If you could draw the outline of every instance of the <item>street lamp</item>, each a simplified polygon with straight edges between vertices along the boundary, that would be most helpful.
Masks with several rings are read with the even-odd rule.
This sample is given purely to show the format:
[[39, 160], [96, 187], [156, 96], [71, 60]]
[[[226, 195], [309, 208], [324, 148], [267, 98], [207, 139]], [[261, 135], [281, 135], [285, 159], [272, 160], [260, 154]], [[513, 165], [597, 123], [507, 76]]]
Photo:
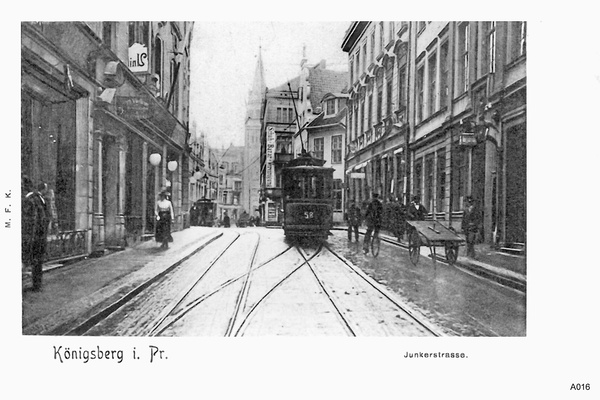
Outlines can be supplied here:
[[207, 185], [209, 178], [207, 174], [205, 173], [203, 177], [201, 178], [203, 186], [203, 198], [206, 198], [207, 190]]
[[160, 165], [161, 159], [161, 155], [157, 153], [154, 153], [150, 155], [149, 160], [152, 166], [157, 167]]

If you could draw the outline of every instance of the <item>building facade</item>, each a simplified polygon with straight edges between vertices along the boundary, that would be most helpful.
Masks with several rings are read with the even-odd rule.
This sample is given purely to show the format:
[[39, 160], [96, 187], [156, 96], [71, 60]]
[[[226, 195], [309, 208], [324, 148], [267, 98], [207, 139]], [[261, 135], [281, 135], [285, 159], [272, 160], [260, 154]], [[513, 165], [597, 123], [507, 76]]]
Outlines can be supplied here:
[[53, 229], [49, 236], [48, 259], [58, 259], [91, 254], [101, 254], [108, 248], [120, 248], [145, 237], [152, 236], [154, 231], [154, 206], [157, 193], [164, 187], [170, 191], [175, 210], [175, 229], [182, 229], [188, 204], [188, 171], [189, 55], [193, 22], [125, 22], [55, 22], [21, 23], [22, 102], [21, 169], [34, 183], [41, 181], [48, 183], [55, 210]]
[[242, 193], [242, 172], [244, 168], [243, 157], [244, 159], [244, 147], [230, 145], [227, 149], [212, 149], [215, 155], [217, 160], [218, 193], [217, 198], [217, 214], [222, 221], [225, 211], [229, 214], [230, 220], [234, 221], [238, 219], [244, 209], [241, 201]]
[[411, 195], [419, 195], [432, 217], [456, 226], [461, 216], [466, 195], [474, 196], [483, 210], [485, 242], [499, 244], [526, 243], [526, 22], [353, 22], [345, 35], [341, 48], [349, 54], [351, 84], [347, 138], [347, 173], [362, 172], [349, 186], [350, 196], [362, 200], [374, 191], [389, 196], [403, 198], [406, 203]]

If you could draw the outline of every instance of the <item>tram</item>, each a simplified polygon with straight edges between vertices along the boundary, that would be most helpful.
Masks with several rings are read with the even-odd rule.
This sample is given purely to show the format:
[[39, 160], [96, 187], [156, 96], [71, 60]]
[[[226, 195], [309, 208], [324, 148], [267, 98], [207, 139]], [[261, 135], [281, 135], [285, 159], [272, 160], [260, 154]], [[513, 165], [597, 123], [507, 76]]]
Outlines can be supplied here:
[[213, 226], [214, 224], [216, 205], [214, 201], [206, 198], [202, 198], [195, 202], [195, 208], [194, 212], [190, 212], [192, 226]]
[[308, 153], [302, 153], [301, 156], [288, 162], [282, 170], [282, 203], [284, 212], [283, 227], [286, 237], [293, 238], [311, 237], [320, 240], [327, 239], [333, 222], [333, 168], [323, 166], [325, 161], [311, 157]]

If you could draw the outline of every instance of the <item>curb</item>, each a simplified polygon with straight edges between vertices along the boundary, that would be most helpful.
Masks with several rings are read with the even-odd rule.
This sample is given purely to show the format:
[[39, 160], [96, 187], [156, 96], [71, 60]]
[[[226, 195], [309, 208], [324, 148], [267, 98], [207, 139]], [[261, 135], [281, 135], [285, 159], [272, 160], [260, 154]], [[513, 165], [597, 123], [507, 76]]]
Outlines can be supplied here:
[[223, 232], [219, 232], [187, 255], [177, 261], [158, 274], [137, 286], [127, 294], [92, 316], [82, 323], [65, 333], [53, 332], [49, 334], [53, 335], [76, 336], [80, 336], [97, 324], [98, 322], [107, 317], [129, 301], [131, 299], [151, 285], [187, 260], [211, 243], [223, 236]]
[[[485, 278], [520, 291], [526, 294], [526, 277], [520, 274], [500, 268], [491, 266], [475, 260], [471, 261], [465, 261], [464, 257], [461, 257], [455, 262], [455, 266], [463, 269]], [[390, 236], [380, 234], [381, 240], [385, 242], [402, 248], [408, 251], [408, 245], [403, 242], [400, 243]], [[445, 258], [437, 254], [436, 261], [446, 263]], [[333, 227], [332, 230], [347, 231], [347, 227]], [[422, 256], [432, 259], [432, 254], [422, 254]], [[359, 229], [359, 234], [364, 235], [366, 231]]]
[[[59, 325], [45, 329], [44, 322], [46, 318], [34, 322], [28, 327], [22, 327], [23, 335], [39, 335], [68, 336], [81, 335], [102, 320], [114, 312], [132, 298], [144, 290], [149, 286], [200, 251], [208, 245], [221, 237], [224, 233], [220, 232], [206, 238], [204, 242], [184, 256], [165, 268], [157, 274], [146, 280], [136, 285], [124, 295], [119, 295], [120, 291], [118, 286], [110, 296], [87, 309], [82, 309], [73, 311], [73, 315], [68, 317], [66, 321], [60, 323]], [[68, 309], [64, 308], [56, 311], [57, 314], [63, 312], [68, 313]], [[109, 287], [110, 283], [96, 291], [95, 293], [103, 290]], [[41, 329], [35, 329], [36, 325], [41, 325]], [[95, 308], [100, 308], [100, 311], [91, 311]], [[54, 314], [47, 316], [51, 319]], [[112, 301], [108, 306], [104, 305]]]

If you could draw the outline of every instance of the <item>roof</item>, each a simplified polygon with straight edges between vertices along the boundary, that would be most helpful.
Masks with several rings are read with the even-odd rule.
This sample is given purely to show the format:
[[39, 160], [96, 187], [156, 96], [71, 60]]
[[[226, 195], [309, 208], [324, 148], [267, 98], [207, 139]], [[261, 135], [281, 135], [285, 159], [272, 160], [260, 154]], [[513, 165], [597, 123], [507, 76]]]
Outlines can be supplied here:
[[268, 89], [268, 92], [281, 91], [289, 91], [288, 83], [290, 84], [292, 91], [297, 91], [299, 87], [300, 76], [299, 78], [299, 76], [289, 80], [289, 81], [274, 88]]
[[348, 72], [344, 71], [338, 71], [316, 68], [317, 67], [309, 69], [308, 82], [310, 86], [310, 99], [313, 110], [316, 110], [325, 95], [329, 93], [334, 93], [341, 92], [348, 86]]
[[316, 118], [307, 125], [306, 129], [316, 128], [341, 123], [345, 120], [346, 114], [346, 106], [343, 109], [334, 115], [326, 117], [324, 112], [320, 113], [317, 118]]

